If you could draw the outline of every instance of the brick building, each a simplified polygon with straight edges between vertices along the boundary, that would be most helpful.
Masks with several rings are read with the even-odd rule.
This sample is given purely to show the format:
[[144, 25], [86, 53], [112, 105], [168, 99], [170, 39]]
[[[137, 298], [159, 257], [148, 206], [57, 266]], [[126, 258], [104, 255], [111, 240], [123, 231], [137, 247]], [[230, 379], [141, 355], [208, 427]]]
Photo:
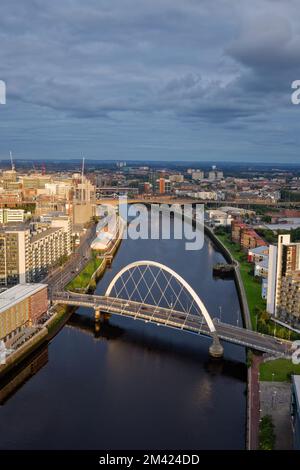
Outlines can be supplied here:
[[6, 290], [0, 294], [0, 340], [6, 342], [28, 325], [36, 324], [41, 317], [47, 312], [48, 306], [48, 294], [47, 285], [43, 284], [30, 284], [19, 284], [11, 288]]

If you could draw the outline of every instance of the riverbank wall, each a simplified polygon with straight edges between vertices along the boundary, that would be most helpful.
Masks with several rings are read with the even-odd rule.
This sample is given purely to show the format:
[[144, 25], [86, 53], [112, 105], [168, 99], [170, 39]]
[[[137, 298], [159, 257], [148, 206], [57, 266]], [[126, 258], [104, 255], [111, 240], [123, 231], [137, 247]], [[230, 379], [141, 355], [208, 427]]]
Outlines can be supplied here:
[[7, 374], [11, 370], [15, 367], [19, 365], [28, 356], [35, 350], [40, 346], [47, 341], [48, 337], [48, 330], [45, 326], [43, 328], [16, 350], [7, 356], [5, 363], [0, 365], [0, 375], [1, 377]]
[[233, 257], [230, 252], [227, 248], [217, 236], [209, 226], [205, 225], [204, 228], [205, 233], [212, 241], [215, 245], [221, 252], [228, 263], [234, 265], [234, 279], [238, 294], [244, 325], [247, 329], [252, 329], [252, 326], [250, 313], [244, 286], [241, 276], [239, 266], [237, 262]]
[[[247, 370], [247, 384], [246, 433], [246, 450], [256, 450], [258, 446], [259, 419], [256, 418], [259, 414], [259, 395], [256, 391], [259, 389], [258, 382], [257, 366], [256, 363], [251, 363]], [[221, 252], [228, 263], [234, 265], [234, 278], [236, 287], [238, 294], [244, 325], [248, 329], [252, 329], [251, 318], [244, 285], [242, 280], [238, 263], [233, 257], [228, 249], [211, 229], [205, 225], [204, 229], [206, 234]]]

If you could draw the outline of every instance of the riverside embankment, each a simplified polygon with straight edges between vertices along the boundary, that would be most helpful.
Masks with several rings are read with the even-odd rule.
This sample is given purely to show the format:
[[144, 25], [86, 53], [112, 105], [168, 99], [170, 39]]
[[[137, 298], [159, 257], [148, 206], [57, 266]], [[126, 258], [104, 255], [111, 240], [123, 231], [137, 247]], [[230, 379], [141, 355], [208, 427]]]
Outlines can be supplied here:
[[[259, 384], [259, 370], [260, 356], [251, 355], [248, 361], [247, 382], [247, 411], [246, 434], [246, 448], [249, 450], [254, 450], [258, 449], [259, 443], [259, 421], [260, 415], [259, 411], [260, 407]], [[215, 244], [222, 252], [227, 262], [234, 265], [234, 276], [237, 290], [239, 297], [241, 308], [243, 315], [245, 328], [252, 329], [252, 322], [246, 293], [243, 281], [241, 275], [238, 261], [233, 256], [226, 246], [214, 232], [207, 226], [205, 226], [205, 230], [208, 236], [212, 239]]]
[[[34, 334], [31, 338], [27, 340], [19, 347], [14, 351], [10, 352], [7, 356], [4, 364], [0, 364], [0, 378], [4, 376], [18, 366], [37, 349], [43, 344], [52, 340], [58, 332], [62, 329], [76, 309], [75, 307], [61, 306], [57, 306], [54, 308], [50, 307], [51, 316]], [[90, 273], [86, 287], [82, 290], [85, 292], [96, 288], [96, 284], [103, 274], [104, 274], [107, 264], [111, 263], [111, 260], [115, 254], [121, 242], [124, 225], [122, 222], [116, 239], [108, 248], [107, 252], [103, 253], [97, 267]], [[86, 266], [83, 268], [83, 272], [92, 260], [87, 258]], [[53, 273], [57, 276], [57, 271], [59, 274], [60, 268]], [[83, 240], [85, 244], [89, 238]], [[85, 255], [89, 252], [85, 250]], [[49, 275], [47, 278], [52, 279]]]
[[228, 249], [213, 231], [211, 228], [205, 225], [204, 229], [206, 234], [207, 234], [216, 246], [222, 253], [227, 262], [234, 266], [234, 278], [240, 302], [243, 318], [244, 324], [247, 329], [252, 329], [252, 325], [250, 313], [246, 294], [244, 285], [242, 280], [238, 262], [234, 258]]
[[[245, 449], [246, 399], [246, 372], [244, 348], [224, 343], [224, 358], [220, 361], [211, 361], [208, 352], [210, 339], [112, 315], [108, 322], [101, 323], [99, 332], [95, 327], [92, 310], [79, 308], [76, 315], [76, 322], [66, 326], [49, 342], [49, 361], [0, 410], [1, 448], [93, 449], [106, 448], [191, 449]], [[147, 259], [159, 261], [179, 273], [196, 291], [214, 317], [222, 316], [222, 321], [234, 324], [241, 323], [240, 306], [234, 280], [229, 279], [225, 281], [213, 277], [212, 268], [215, 263], [224, 262], [224, 257], [206, 235], [203, 248], [197, 251], [185, 251], [185, 240], [123, 240], [110, 268], [106, 270], [96, 288], [96, 293], [103, 294], [112, 279], [121, 268], [134, 261]], [[22, 432], [17, 432], [22, 422]]]

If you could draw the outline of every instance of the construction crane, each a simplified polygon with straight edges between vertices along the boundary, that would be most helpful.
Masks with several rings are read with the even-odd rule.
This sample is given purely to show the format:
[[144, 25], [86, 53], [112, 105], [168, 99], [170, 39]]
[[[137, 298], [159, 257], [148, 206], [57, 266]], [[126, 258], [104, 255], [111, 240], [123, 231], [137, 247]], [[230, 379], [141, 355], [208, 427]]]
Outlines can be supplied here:
[[81, 203], [83, 202], [84, 190], [83, 186], [84, 180], [84, 169], [85, 157], [83, 157], [82, 162], [81, 180], [81, 188], [80, 195]]
[[11, 168], [13, 172], [15, 170], [15, 166], [13, 162], [12, 152], [11, 151], [9, 152], [10, 154]]
[[82, 182], [83, 184], [84, 170], [85, 157], [83, 157], [82, 162], [82, 170], [81, 174]]

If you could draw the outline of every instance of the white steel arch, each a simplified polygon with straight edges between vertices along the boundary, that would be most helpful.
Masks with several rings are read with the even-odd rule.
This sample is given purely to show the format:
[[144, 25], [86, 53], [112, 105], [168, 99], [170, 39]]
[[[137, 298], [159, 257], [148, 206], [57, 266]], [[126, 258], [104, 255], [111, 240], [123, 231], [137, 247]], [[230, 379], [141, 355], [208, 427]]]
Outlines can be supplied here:
[[109, 297], [116, 283], [121, 277], [125, 272], [129, 271], [134, 268], [141, 266], [152, 266], [157, 268], [168, 273], [176, 279], [186, 290], [191, 296], [194, 301], [200, 310], [209, 328], [212, 333], [216, 333], [216, 329], [213, 322], [211, 317], [204, 304], [192, 287], [183, 279], [180, 275], [170, 268], [160, 263], [153, 261], [144, 260], [131, 263], [126, 266], [119, 271], [112, 280], [109, 285], [105, 293], [105, 296]]

